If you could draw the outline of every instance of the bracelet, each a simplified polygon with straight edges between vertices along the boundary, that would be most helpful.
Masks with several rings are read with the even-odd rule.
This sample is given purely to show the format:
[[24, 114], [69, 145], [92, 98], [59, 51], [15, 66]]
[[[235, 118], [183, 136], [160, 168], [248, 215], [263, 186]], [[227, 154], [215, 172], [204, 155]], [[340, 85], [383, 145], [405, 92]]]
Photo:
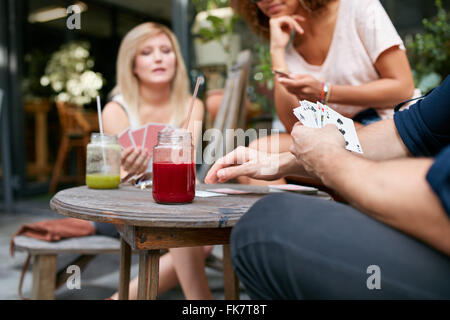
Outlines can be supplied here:
[[321, 92], [319, 96], [319, 102], [324, 103], [324, 100], [326, 96], [328, 90], [327, 86], [325, 82], [322, 82], [322, 87]]
[[327, 91], [325, 95], [324, 101], [323, 105], [324, 104], [326, 105], [329, 99], [331, 91], [331, 85], [327, 84], [326, 83]]

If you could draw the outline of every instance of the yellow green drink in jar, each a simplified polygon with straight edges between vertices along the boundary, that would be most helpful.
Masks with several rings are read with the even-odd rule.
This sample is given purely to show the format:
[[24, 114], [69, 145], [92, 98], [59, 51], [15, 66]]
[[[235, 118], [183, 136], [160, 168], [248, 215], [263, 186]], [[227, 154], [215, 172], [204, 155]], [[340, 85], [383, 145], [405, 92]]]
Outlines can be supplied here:
[[121, 148], [117, 141], [117, 137], [114, 135], [109, 135], [97, 133], [91, 133], [91, 141], [87, 147], [86, 174], [86, 184], [89, 188], [98, 189], [113, 189], [118, 187], [120, 183], [120, 178]]
[[120, 175], [95, 174], [87, 174], [86, 177], [86, 185], [91, 188], [98, 189], [108, 189], [117, 188], [120, 183]]

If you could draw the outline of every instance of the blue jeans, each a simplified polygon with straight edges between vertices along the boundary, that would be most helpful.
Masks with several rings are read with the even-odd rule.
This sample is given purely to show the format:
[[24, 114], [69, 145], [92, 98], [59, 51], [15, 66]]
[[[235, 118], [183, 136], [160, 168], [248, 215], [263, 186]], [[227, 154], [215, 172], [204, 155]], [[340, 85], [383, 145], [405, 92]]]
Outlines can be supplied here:
[[[233, 228], [231, 236], [231, 256], [234, 269], [252, 299], [450, 299], [450, 257], [407, 235], [378, 221], [351, 207], [340, 203], [292, 193], [281, 193], [267, 196], [255, 203]], [[377, 273], [373, 266], [380, 268]]]
[[101, 235], [117, 238], [120, 238], [120, 235], [116, 228], [114, 224], [108, 223], [92, 222], [96, 231], [96, 234]]
[[378, 114], [376, 110], [372, 108], [359, 112], [357, 115], [355, 115], [352, 120], [360, 123], [364, 125], [368, 125], [370, 124], [381, 120], [381, 118]]

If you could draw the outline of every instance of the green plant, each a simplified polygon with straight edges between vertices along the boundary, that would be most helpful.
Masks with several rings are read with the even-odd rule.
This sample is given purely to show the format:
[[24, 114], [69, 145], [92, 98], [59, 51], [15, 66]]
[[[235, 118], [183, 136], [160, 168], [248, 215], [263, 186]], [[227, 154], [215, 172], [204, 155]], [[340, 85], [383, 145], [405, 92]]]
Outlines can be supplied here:
[[422, 35], [421, 33], [415, 35], [413, 41], [407, 43], [408, 54], [413, 67], [413, 74], [416, 86], [420, 88], [422, 92], [426, 92], [438, 85], [445, 76], [449, 74], [450, 70], [450, 14], [443, 7], [441, 0], [435, 0], [435, 4], [437, 8], [437, 15], [431, 19], [424, 19], [423, 24], [425, 31]]
[[273, 78], [271, 58], [270, 52], [268, 44], [260, 42], [256, 42], [254, 48], [255, 63], [254, 72], [254, 79], [261, 84], [265, 84], [268, 90], [272, 90], [274, 85]]
[[223, 8], [228, 6], [228, 0], [192, 0], [192, 2], [197, 12], [204, 11], [206, 11], [219, 8]]
[[59, 101], [64, 101], [76, 104], [82, 106], [88, 104], [95, 99], [104, 83], [104, 79], [101, 74], [92, 70], [94, 66], [94, 61], [89, 52], [90, 47], [89, 43], [85, 42], [74, 41], [70, 43], [62, 45], [59, 50], [53, 53], [45, 69], [45, 74], [41, 77], [40, 82], [43, 87], [50, 86], [53, 91], [56, 95], [55, 99]]
[[231, 35], [235, 30], [235, 26], [238, 18], [234, 13], [229, 20], [218, 16], [211, 13], [211, 10], [223, 8], [228, 8], [228, 0], [194, 0], [193, 3], [197, 12], [205, 11], [207, 14], [204, 25], [197, 30], [194, 36], [201, 40], [204, 43], [212, 41], [218, 41], [222, 46], [225, 52], [230, 54], [231, 48]]
[[253, 61], [252, 74], [250, 80], [250, 92], [249, 92], [251, 101], [255, 102], [260, 105], [263, 113], [276, 113], [275, 111], [273, 99], [273, 91], [274, 83], [272, 70], [271, 57], [268, 43], [265, 43], [260, 40], [256, 40], [253, 47]]
[[231, 38], [225, 36], [231, 35], [234, 31], [237, 18], [234, 14], [229, 21], [225, 19], [209, 14], [206, 20], [210, 22], [210, 27], [203, 27], [199, 29], [197, 35], [202, 42], [217, 41], [221, 44], [226, 53], [230, 53], [231, 49]]

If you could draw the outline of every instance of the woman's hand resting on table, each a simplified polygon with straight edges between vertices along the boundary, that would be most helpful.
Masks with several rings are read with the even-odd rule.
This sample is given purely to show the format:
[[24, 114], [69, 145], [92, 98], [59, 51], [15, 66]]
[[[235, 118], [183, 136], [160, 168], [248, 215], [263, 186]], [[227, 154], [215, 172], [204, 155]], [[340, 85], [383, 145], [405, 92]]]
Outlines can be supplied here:
[[138, 175], [145, 172], [147, 168], [151, 158], [150, 154], [146, 150], [139, 147], [129, 147], [121, 151], [121, 162], [122, 168], [129, 174]]

